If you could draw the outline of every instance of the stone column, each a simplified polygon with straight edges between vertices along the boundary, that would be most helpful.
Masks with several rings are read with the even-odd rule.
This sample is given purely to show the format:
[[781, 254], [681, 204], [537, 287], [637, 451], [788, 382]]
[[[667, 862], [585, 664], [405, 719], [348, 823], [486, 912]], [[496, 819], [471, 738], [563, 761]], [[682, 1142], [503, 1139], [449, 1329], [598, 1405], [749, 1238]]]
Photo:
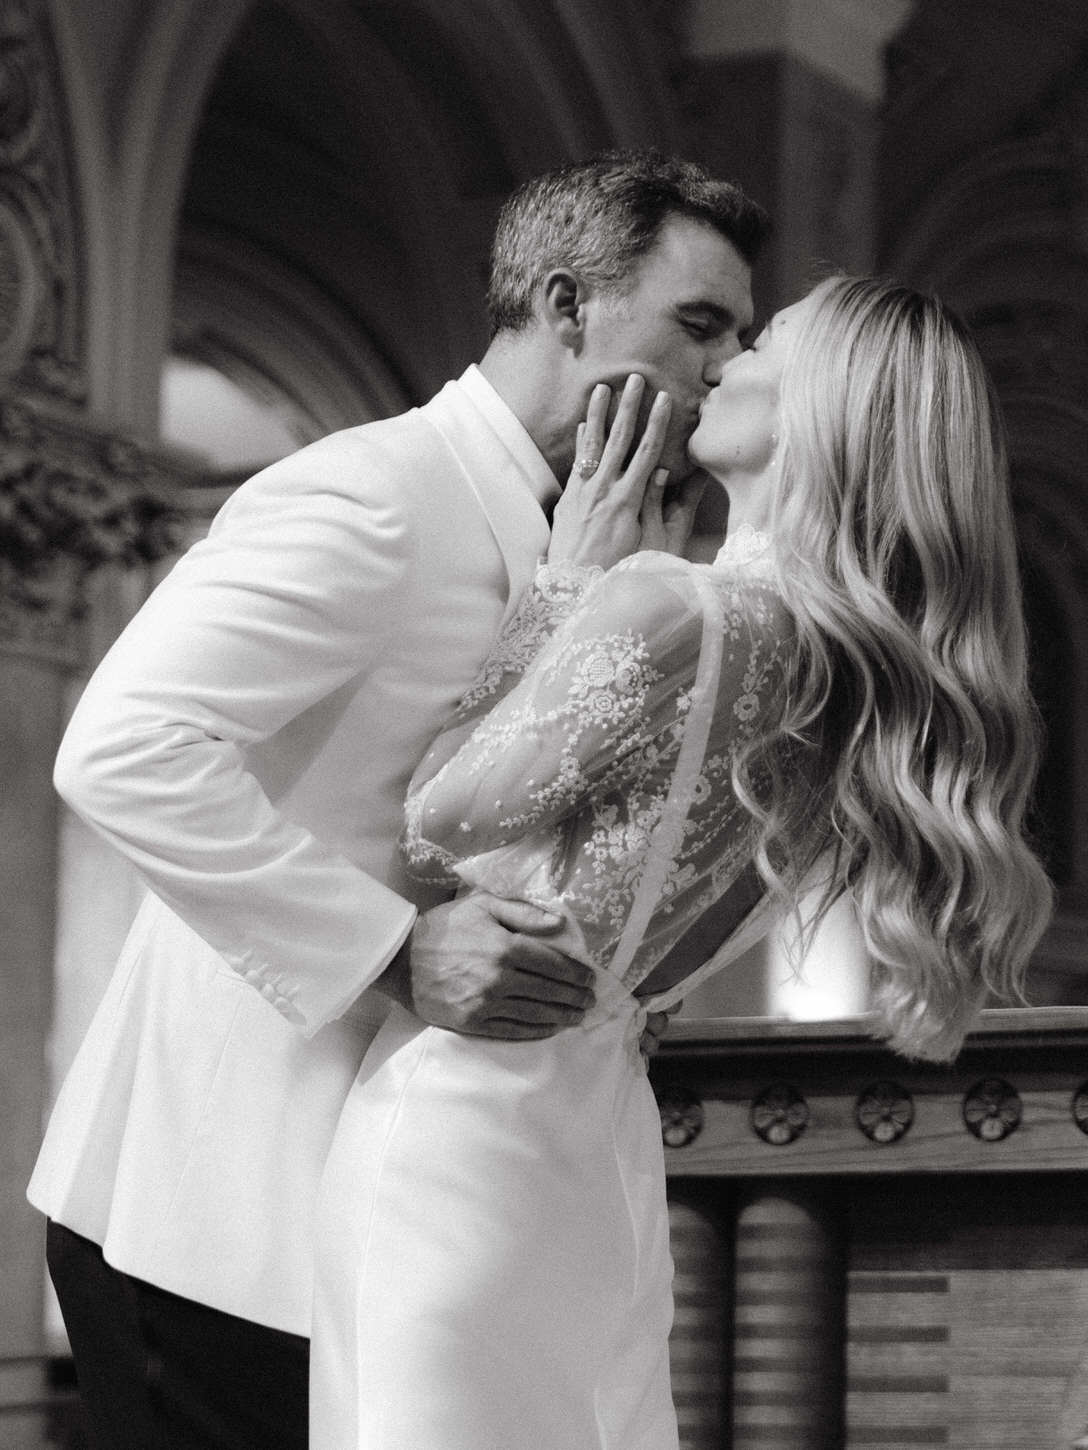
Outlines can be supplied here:
[[43, 1224], [25, 1201], [25, 1186], [37, 1151], [45, 1091], [45, 1043], [51, 1006], [56, 824], [50, 773], [63, 705], [63, 691], [76, 651], [68, 627], [68, 597], [82, 566], [64, 558], [32, 579], [19, 571], [42, 544], [28, 411], [14, 401], [29, 396], [49, 408], [78, 412], [85, 396], [82, 356], [78, 224], [57, 66], [42, 0], [0, 0], [0, 399], [0, 677], [0, 1104], [0, 1442], [33, 1444], [34, 1402], [41, 1392], [43, 1372]]
[[[26, 1203], [25, 1187], [39, 1144], [45, 1086], [43, 1049], [50, 1017], [55, 876], [55, 815], [50, 777], [49, 742], [56, 741], [66, 670], [65, 661], [47, 651], [12, 649], [7, 641], [0, 645], [0, 877], [3, 883], [0, 911], [0, 1096], [4, 1108], [0, 1143], [0, 1403], [1, 1407], [33, 1401], [40, 1392], [42, 1366], [34, 1358], [42, 1349], [43, 1221]], [[0, 1419], [0, 1435], [20, 1435], [25, 1417], [13, 1410]]]
[[[75, 415], [47, 409], [26, 399], [0, 405], [0, 880], [0, 971], [4, 1008], [0, 1016], [0, 1098], [6, 1109], [0, 1145], [0, 1381], [4, 1359], [32, 1356], [42, 1352], [42, 1222], [23, 1196], [40, 1140], [47, 1091], [46, 1052], [52, 1014], [57, 878], [58, 808], [50, 777], [66, 711], [68, 691], [87, 654], [84, 613], [88, 581], [108, 570], [139, 572], [169, 549], [183, 517], [172, 501], [183, 480], [169, 477], [162, 461]], [[0, 1405], [14, 1395], [0, 1382]]]
[[[46, 1346], [43, 1322], [43, 1223], [25, 1201], [25, 1188], [38, 1149], [48, 1088], [47, 1053], [54, 996], [58, 810], [51, 786], [52, 765], [69, 699], [90, 655], [84, 617], [90, 579], [144, 574], [145, 564], [171, 549], [175, 500], [185, 493], [190, 476], [153, 450], [139, 448], [120, 435], [116, 420], [94, 419], [90, 411], [91, 352], [86, 295], [91, 266], [69, 105], [77, 88], [61, 67], [48, 0], [0, 0], [0, 868], [4, 887], [0, 900], [0, 1077], [0, 1443], [29, 1445]], [[97, 177], [99, 198], [110, 178]]]
[[875, 259], [875, 174], [883, 47], [910, 8], [910, 0], [696, 0], [687, 8], [682, 87], [688, 149], [723, 176], [735, 177], [773, 213], [776, 231], [768, 254], [756, 270], [757, 309], [766, 312], [796, 298], [812, 284], [814, 267], [869, 271]]

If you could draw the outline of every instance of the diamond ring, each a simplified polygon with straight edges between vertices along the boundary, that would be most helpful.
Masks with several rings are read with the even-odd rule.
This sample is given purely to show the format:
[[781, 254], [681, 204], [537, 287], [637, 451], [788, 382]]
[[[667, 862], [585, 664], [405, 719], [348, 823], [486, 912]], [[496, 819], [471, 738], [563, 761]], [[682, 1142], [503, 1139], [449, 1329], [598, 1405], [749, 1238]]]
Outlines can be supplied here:
[[574, 465], [574, 470], [581, 478], [586, 479], [590, 477], [596, 472], [600, 465], [601, 460], [598, 458], [586, 458], [576, 461]]

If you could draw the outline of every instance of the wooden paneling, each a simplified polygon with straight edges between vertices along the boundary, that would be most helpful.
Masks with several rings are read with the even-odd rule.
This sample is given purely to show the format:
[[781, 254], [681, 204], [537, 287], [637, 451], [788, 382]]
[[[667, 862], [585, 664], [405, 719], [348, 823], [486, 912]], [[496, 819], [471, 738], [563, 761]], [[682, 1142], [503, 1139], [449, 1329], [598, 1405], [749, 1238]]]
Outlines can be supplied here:
[[942, 1274], [899, 1272], [867, 1273], [852, 1271], [848, 1276], [846, 1348], [846, 1414], [848, 1450], [875, 1445], [891, 1446], [945, 1445], [949, 1443], [949, 1348], [951, 1339], [948, 1277]]
[[[847, 1337], [849, 1446], [866, 1443], [863, 1427], [926, 1429], [957, 1450], [1023, 1450], [1036, 1446], [1065, 1450], [1088, 1424], [1088, 1386], [1082, 1369], [1088, 1347], [1088, 1199], [1084, 1179], [1073, 1173], [1012, 1180], [960, 1175], [937, 1181], [927, 1178], [899, 1180], [892, 1195], [883, 1183], [855, 1182], [851, 1188], [851, 1264]], [[896, 1375], [915, 1380], [911, 1392], [893, 1391]], [[887, 1395], [873, 1391], [873, 1374], [887, 1376]]]
[[[733, 1305], [715, 1300], [715, 1327], [733, 1325], [717, 1362], [709, 1355], [707, 1412], [721, 1413], [716, 1430], [703, 1416], [697, 1432], [681, 1418], [683, 1450], [750, 1450], [775, 1445], [797, 1450], [908, 1450], [932, 1444], [962, 1450], [1071, 1450], [1088, 1430], [1088, 1146], [1073, 1103], [1088, 1079], [1088, 1012], [1063, 1010], [988, 1013], [954, 1066], [941, 1069], [900, 1061], [844, 1024], [805, 1028], [764, 1023], [748, 1036], [735, 1024], [675, 1026], [652, 1070], [669, 1126], [670, 1193], [681, 1203], [698, 1194], [702, 1224], [713, 1224], [715, 1294], [720, 1295], [722, 1243], [733, 1238]], [[689, 1253], [678, 1282], [688, 1300], [699, 1300], [699, 1251]], [[989, 1096], [976, 1093], [975, 1134], [965, 1120], [964, 1105], [981, 1082], [996, 1085]], [[871, 1097], [865, 1136], [857, 1108], [874, 1083], [885, 1085]], [[720, 1392], [724, 1373], [734, 1385], [731, 1410]], [[762, 1116], [752, 1108], [772, 1088]], [[689, 1375], [683, 1394], [698, 1396]]]

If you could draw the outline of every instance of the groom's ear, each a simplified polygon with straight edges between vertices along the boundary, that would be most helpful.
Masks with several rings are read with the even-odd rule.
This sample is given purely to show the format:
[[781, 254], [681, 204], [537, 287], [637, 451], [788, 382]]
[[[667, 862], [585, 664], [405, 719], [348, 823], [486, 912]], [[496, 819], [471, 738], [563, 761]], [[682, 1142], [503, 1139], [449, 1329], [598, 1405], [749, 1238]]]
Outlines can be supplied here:
[[585, 306], [588, 296], [588, 290], [578, 273], [568, 268], [555, 268], [544, 279], [542, 309], [544, 322], [560, 344], [576, 352], [580, 351], [583, 344], [586, 318]]

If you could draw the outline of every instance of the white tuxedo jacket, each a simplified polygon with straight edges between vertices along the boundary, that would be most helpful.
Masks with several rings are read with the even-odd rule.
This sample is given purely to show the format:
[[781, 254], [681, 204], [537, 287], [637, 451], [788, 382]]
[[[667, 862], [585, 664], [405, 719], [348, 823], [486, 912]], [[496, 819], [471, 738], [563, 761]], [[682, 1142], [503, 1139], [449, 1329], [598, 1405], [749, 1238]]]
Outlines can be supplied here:
[[416, 909], [434, 903], [403, 872], [396, 847], [409, 774], [474, 676], [547, 545], [548, 527], [538, 498], [543, 460], [474, 368], [420, 410], [328, 437], [262, 472], [242, 487], [140, 611], [95, 674], [72, 719], [56, 765], [59, 792], [134, 863], [150, 889], [51, 1120], [28, 1195], [43, 1212], [102, 1245], [109, 1261], [129, 1274], [247, 1319], [301, 1334], [309, 1331], [313, 1204], [340, 1107], [384, 1011], [380, 993], [337, 1020], [388, 964], [410, 929]]

